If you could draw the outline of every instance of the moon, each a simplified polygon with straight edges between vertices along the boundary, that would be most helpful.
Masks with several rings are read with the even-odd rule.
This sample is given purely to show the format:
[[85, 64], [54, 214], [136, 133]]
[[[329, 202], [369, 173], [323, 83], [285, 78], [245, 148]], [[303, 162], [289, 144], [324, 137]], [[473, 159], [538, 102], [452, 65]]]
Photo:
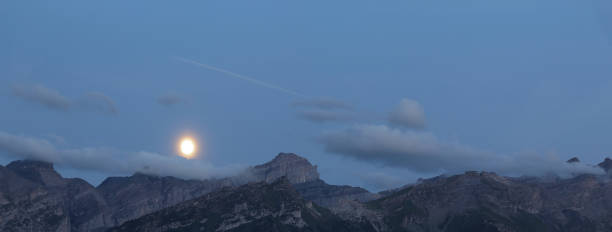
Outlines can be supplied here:
[[186, 159], [192, 158], [195, 153], [196, 147], [194, 140], [190, 138], [183, 138], [180, 143], [180, 151], [183, 157], [188, 158]]

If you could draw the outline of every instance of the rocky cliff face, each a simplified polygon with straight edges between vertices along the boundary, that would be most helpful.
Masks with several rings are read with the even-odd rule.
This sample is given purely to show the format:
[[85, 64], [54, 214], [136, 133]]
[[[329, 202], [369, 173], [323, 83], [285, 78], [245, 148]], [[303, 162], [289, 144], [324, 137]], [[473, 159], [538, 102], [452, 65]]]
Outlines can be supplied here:
[[378, 198], [378, 194], [373, 194], [362, 188], [349, 186], [345, 186], [331, 185], [320, 179], [317, 167], [312, 165], [308, 160], [293, 153], [280, 153], [272, 160], [264, 164], [256, 166], [251, 169], [251, 173], [254, 181], [263, 181], [270, 182], [275, 181], [282, 177], [286, 177], [289, 181], [304, 198], [334, 211], [339, 210], [354, 201], [363, 202]]
[[342, 220], [327, 210], [301, 198], [286, 178], [282, 178], [270, 184], [265, 182], [249, 184], [234, 188], [226, 188], [154, 213], [126, 223], [119, 227], [111, 230], [116, 232], [127, 231], [252, 231], [364, 231], [361, 227], [356, 227]]
[[176, 204], [202, 195], [223, 186], [223, 182], [188, 180], [184, 180], [172, 177], [160, 177], [141, 174], [138, 173], [129, 177], [114, 177], [108, 178], [102, 183], [97, 188], [109, 205], [112, 225], [119, 225], [129, 220], [137, 218], [141, 216]]
[[4, 231], [91, 231], [111, 225], [106, 214], [107, 206], [104, 200], [94, 187], [80, 179], [70, 179], [62, 178], [53, 168], [52, 164], [34, 161], [15, 161], [4, 167], [0, 167], [0, 228]]

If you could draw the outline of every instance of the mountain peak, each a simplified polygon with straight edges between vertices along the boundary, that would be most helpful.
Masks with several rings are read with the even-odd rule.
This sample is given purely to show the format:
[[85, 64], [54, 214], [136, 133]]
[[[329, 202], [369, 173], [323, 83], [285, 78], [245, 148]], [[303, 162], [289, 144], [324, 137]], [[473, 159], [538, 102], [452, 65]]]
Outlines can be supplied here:
[[260, 179], [268, 182], [272, 182], [284, 176], [292, 183], [303, 183], [313, 181], [319, 179], [319, 174], [317, 170], [317, 166], [313, 165], [306, 159], [293, 153], [279, 153], [274, 159], [266, 163], [252, 167], [253, 174]]
[[310, 162], [305, 158], [300, 156], [294, 153], [287, 153], [281, 152], [272, 160], [269, 162], [274, 162], [293, 161], [299, 161]]
[[602, 162], [598, 164], [598, 166], [605, 170], [607, 172], [609, 172], [612, 168], [612, 159], [608, 158], [604, 158], [606, 159]]
[[42, 161], [26, 160], [17, 160], [19, 161], [14, 161], [8, 164], [6, 167], [15, 173], [24, 178], [32, 181], [38, 183], [48, 186], [59, 186], [65, 184], [64, 180], [55, 170], [52, 163]]
[[576, 157], [574, 157], [566, 161], [568, 163], [578, 163], [581, 161]]

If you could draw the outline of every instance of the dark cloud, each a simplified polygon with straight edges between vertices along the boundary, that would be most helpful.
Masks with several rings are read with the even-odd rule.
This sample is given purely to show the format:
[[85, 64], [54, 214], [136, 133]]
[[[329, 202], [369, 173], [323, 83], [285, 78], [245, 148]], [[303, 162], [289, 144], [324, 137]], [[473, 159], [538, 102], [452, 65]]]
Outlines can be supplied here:
[[233, 175], [239, 172], [245, 168], [238, 166], [231, 166], [220, 168], [199, 160], [187, 160], [178, 156], [167, 156], [156, 153], [143, 151], [137, 152], [125, 152], [107, 148], [88, 148], [62, 149], [47, 140], [43, 139], [14, 135], [0, 131], [0, 151], [3, 151], [15, 158], [36, 160], [50, 162], [61, 166], [65, 166], [77, 169], [91, 171], [97, 171], [109, 174], [132, 174], [136, 172], [166, 176], [174, 176], [189, 179], [202, 179], [207, 178]]
[[163, 106], [170, 107], [168, 106], [173, 106], [180, 103], [184, 101], [184, 99], [178, 95], [173, 93], [168, 93], [166, 94], [161, 96], [157, 98], [157, 103]]
[[48, 108], [56, 110], [67, 111], [71, 106], [71, 101], [66, 97], [62, 95], [57, 91], [46, 87], [41, 85], [13, 85], [12, 89], [13, 95], [14, 95], [28, 101], [42, 105]]
[[389, 113], [388, 120], [391, 125], [408, 128], [412, 128], [421, 129], [425, 127], [425, 115], [423, 107], [415, 100], [407, 99], [402, 99], [393, 111]]
[[342, 155], [368, 162], [380, 163], [388, 166], [404, 168], [417, 172], [430, 174], [443, 173], [456, 173], [470, 170], [483, 171], [492, 171], [507, 175], [541, 175], [553, 173], [561, 175], [569, 175], [573, 173], [602, 173], [601, 169], [582, 164], [569, 164], [555, 155], [530, 154], [526, 153], [514, 154], [510, 156], [497, 154], [476, 149], [458, 143], [442, 142], [431, 133], [426, 132], [406, 131], [392, 128], [382, 125], [359, 125], [344, 130], [328, 132], [321, 136], [320, 141], [328, 152]]

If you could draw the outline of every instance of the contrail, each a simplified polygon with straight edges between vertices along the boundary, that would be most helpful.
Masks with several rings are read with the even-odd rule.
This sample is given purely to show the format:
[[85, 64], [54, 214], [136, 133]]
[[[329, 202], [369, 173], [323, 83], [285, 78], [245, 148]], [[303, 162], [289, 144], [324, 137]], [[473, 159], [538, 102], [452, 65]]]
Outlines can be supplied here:
[[181, 57], [176, 56], [171, 58], [173, 58], [182, 62], [195, 65], [200, 67], [218, 72], [237, 78], [247, 81], [260, 86], [279, 91], [295, 96], [303, 98], [309, 98], [304, 95], [294, 91], [278, 86], [261, 81], [250, 77], [239, 74], [226, 70], [205, 64], [192, 60]]

